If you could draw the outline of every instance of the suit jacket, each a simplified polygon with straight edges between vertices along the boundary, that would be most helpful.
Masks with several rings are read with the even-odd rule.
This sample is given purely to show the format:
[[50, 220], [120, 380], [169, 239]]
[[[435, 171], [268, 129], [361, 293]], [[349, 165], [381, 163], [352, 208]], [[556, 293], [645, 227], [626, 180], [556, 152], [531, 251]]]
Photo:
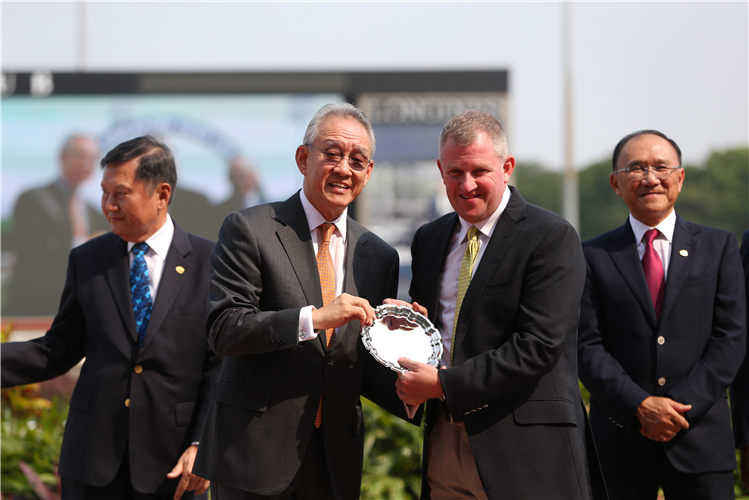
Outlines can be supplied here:
[[[453, 357], [453, 368], [439, 371], [447, 410], [455, 421], [464, 421], [481, 482], [489, 498], [606, 498], [592, 441], [586, 437], [587, 419], [577, 383], [575, 349], [579, 302], [584, 281], [584, 263], [576, 231], [559, 216], [526, 202], [513, 187], [512, 196], [496, 227], [466, 292], [458, 318]], [[413, 278], [410, 291], [411, 297], [427, 308], [433, 323], [437, 318], [441, 280], [450, 240], [459, 222], [457, 214], [451, 213], [426, 225], [417, 231], [412, 244]], [[427, 407], [425, 447], [429, 444], [429, 432], [437, 418], [437, 401], [431, 400]], [[429, 498], [428, 484], [424, 479], [422, 497]], [[424, 476], [429, 466], [425, 449]]]
[[[734, 378], [744, 356], [746, 319], [744, 286], [738, 249], [734, 235], [726, 231], [690, 223], [677, 216], [660, 322], [656, 316], [638, 253], [634, 234], [629, 223], [583, 244], [587, 265], [587, 279], [582, 301], [578, 353], [580, 378], [591, 394], [591, 421], [604, 473], [635, 474], [648, 469], [661, 449], [676, 469], [686, 473], [727, 471], [736, 467], [726, 390]], [[670, 441], [661, 444], [640, 435], [636, 411], [643, 400], [650, 396], [667, 397], [693, 407], [686, 415], [690, 428], [681, 431]]]
[[[362, 345], [358, 320], [342, 326], [327, 349], [324, 334], [312, 340], [299, 341], [298, 324], [300, 308], [311, 304], [320, 309], [323, 303], [320, 281], [308, 223], [298, 193], [286, 201], [253, 207], [228, 215], [221, 229], [218, 243], [211, 258], [212, 272], [207, 326], [210, 345], [225, 358], [196, 461], [195, 473], [218, 483], [262, 495], [277, 495], [289, 485], [302, 461], [310, 439], [321, 395], [323, 399], [323, 431], [331, 484], [339, 500], [359, 497], [363, 456], [364, 428], [360, 394], [406, 419], [405, 407], [395, 393], [396, 374], [373, 359]], [[367, 299], [373, 307], [396, 295], [399, 257], [393, 248], [349, 218], [343, 292]]]
[[[747, 363], [746, 358], [736, 377], [730, 389], [732, 424], [734, 436], [735, 447], [740, 448], [749, 445], [749, 363]], [[749, 285], [749, 229], [743, 233], [741, 246], [740, 250], [744, 273], [745, 284]], [[747, 310], [749, 314], [749, 294], [747, 294]]]
[[[205, 299], [208, 294], [210, 241], [186, 233], [175, 223], [174, 233], [142, 347], [138, 347], [136, 326], [131, 304], [127, 242], [111, 233], [93, 239], [70, 252], [67, 277], [59, 311], [45, 336], [26, 342], [2, 343], [2, 386], [6, 387], [46, 380], [65, 373], [82, 359], [86, 358], [70, 402], [70, 410], [64, 434], [59, 471], [61, 475], [93, 486], [104, 486], [113, 480], [123, 459], [129, 460], [133, 487], [144, 493], [174, 491], [178, 480], [167, 480], [166, 476], [186, 448], [199, 439], [207, 410], [210, 393], [218, 378], [220, 360], [207, 345], [203, 326], [206, 315]], [[181, 274], [176, 270], [179, 265], [185, 270]]]
[[[3, 251], [12, 250], [17, 258], [2, 314], [23, 316], [34, 315], [54, 315], [59, 307], [59, 292], [64, 286], [67, 257], [70, 252], [73, 232], [68, 209], [71, 193], [61, 189], [56, 181], [49, 185], [24, 192], [19, 198], [13, 211], [12, 229], [3, 242]], [[109, 227], [101, 211], [86, 205], [90, 233], [109, 231]]]

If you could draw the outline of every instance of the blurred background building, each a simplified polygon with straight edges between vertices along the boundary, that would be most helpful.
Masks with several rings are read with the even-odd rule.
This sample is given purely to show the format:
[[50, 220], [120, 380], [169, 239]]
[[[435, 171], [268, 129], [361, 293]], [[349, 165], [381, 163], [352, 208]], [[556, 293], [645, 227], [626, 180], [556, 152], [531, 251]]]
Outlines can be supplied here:
[[[696, 193], [681, 197], [677, 210], [702, 214], [708, 223], [737, 231], [749, 225], [749, 109], [749, 6], [745, 3], [371, 3], [140, 3], [56, 2], [2, 4], [2, 316], [51, 316], [57, 309], [69, 248], [107, 228], [99, 214], [100, 157], [113, 145], [138, 135], [151, 134], [164, 139], [175, 150], [180, 178], [170, 211], [179, 225], [214, 240], [225, 214], [250, 205], [287, 198], [302, 185], [292, 155], [313, 112], [326, 102], [348, 100], [359, 104], [371, 119], [378, 134], [374, 176], [352, 210], [354, 216], [400, 250], [402, 265], [402, 297], [408, 292], [410, 237], [421, 224], [450, 210], [435, 163], [438, 131], [453, 114], [472, 107], [488, 111], [504, 122], [518, 166], [513, 181], [529, 201], [561, 213], [570, 213], [562, 196], [562, 170], [579, 175], [577, 226], [584, 240], [624, 220], [609, 188], [605, 162], [614, 144], [625, 134], [641, 128], [659, 128], [680, 143], [688, 166], [687, 186]], [[66, 165], [74, 155], [85, 164], [74, 183], [65, 179]], [[84, 148], [65, 148], [71, 133], [84, 138]], [[716, 196], [728, 208], [717, 210]]]

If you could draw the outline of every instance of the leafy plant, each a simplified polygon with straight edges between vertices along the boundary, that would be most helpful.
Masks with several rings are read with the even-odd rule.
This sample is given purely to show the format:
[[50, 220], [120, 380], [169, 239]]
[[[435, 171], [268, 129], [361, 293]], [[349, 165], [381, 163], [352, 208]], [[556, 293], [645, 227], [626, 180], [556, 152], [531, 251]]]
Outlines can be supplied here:
[[[3, 496], [8, 495], [35, 498], [34, 490], [21, 469], [21, 462], [25, 462], [50, 489], [60, 491], [56, 474], [65, 423], [68, 411], [68, 401], [56, 396], [51, 400], [39, 396], [40, 384], [31, 384], [0, 390], [0, 410], [2, 417], [0, 425], [0, 483]], [[12, 329], [12, 325], [3, 328], [0, 337], [4, 342]]]
[[366, 433], [365, 440], [361, 499], [419, 499], [421, 487], [421, 466], [423, 435], [423, 427], [417, 427], [394, 416], [368, 400], [362, 398]]

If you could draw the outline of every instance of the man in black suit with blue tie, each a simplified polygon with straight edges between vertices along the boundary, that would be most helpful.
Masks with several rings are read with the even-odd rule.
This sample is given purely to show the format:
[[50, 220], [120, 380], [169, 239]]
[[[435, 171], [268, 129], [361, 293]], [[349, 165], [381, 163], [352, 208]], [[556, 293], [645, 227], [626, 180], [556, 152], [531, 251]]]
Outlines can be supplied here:
[[102, 209], [113, 231], [89, 241], [69, 252], [67, 276], [58, 313], [47, 335], [27, 342], [14, 342], [2, 344], [2, 387], [42, 381], [61, 375], [85, 358], [71, 401], [60, 457], [63, 499], [164, 500], [181, 497], [184, 491], [206, 492], [209, 482], [191, 474], [211, 392], [219, 376], [220, 360], [207, 345], [204, 332], [209, 275], [209, 257], [214, 243], [183, 231], [166, 211], [177, 179], [173, 155], [165, 145], [146, 135], [118, 145], [103, 158]]
[[579, 378], [591, 393], [590, 418], [610, 498], [656, 498], [660, 486], [668, 498], [734, 498], [732, 471], [736, 466], [726, 390], [733, 380], [745, 356], [746, 330], [745, 293], [738, 247], [734, 233], [686, 222], [673, 210], [685, 178], [679, 145], [656, 130], [642, 130], [624, 137], [615, 148], [610, 184], [631, 210], [626, 224], [583, 244], [587, 265], [587, 277], [582, 301], [578, 345]]

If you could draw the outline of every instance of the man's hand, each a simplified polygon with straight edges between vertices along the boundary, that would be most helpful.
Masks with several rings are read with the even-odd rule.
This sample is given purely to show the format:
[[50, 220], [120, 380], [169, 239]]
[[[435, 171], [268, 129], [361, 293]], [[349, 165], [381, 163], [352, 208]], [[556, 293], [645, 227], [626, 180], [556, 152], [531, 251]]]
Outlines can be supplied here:
[[313, 328], [316, 330], [326, 330], [332, 328], [338, 328], [348, 323], [353, 320], [359, 320], [364, 327], [374, 322], [374, 310], [366, 299], [344, 293], [339, 296], [331, 303], [319, 309], [312, 309], [312, 316]]
[[398, 397], [408, 405], [419, 405], [428, 399], [441, 398], [443, 394], [442, 386], [438, 374], [437, 369], [429, 365], [411, 360], [405, 357], [398, 358], [398, 363], [409, 371], [405, 373], [399, 373], [396, 383], [396, 390]]
[[388, 298], [383, 301], [383, 304], [402, 306], [408, 307], [421, 314], [428, 318], [428, 313], [427, 309], [416, 302], [410, 303], [397, 299], [392, 299]]
[[170, 478], [176, 478], [182, 476], [174, 495], [174, 500], [179, 500], [185, 491], [194, 491], [196, 495], [200, 495], [206, 492], [210, 485], [210, 481], [194, 475], [191, 472], [198, 449], [198, 445], [192, 445], [186, 449], [171, 472], [166, 475]]
[[666, 442], [670, 440], [682, 429], [689, 429], [689, 424], [683, 415], [693, 407], [679, 403], [669, 398], [650, 396], [644, 400], [636, 411], [636, 415], [640, 424], [640, 433], [645, 437], [655, 441]]
[[749, 488], [749, 445], [740, 448], [740, 472], [742, 481], [745, 487]]

